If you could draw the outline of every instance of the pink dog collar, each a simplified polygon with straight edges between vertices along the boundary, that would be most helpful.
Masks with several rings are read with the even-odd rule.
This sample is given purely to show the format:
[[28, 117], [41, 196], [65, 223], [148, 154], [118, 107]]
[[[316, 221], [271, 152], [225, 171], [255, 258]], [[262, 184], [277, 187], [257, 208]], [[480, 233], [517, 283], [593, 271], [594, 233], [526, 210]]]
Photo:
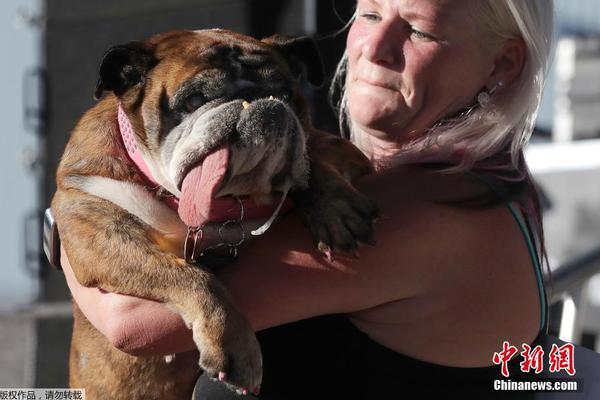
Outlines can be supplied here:
[[141, 155], [141, 153], [138, 148], [137, 140], [134, 133], [132, 125], [120, 103], [118, 109], [118, 117], [119, 129], [127, 152], [130, 158], [151, 183], [158, 185], [144, 160]]
[[[137, 167], [150, 186], [160, 187], [160, 185], [154, 178], [149, 168], [141, 155], [131, 122], [127, 116], [120, 103], [119, 102], [118, 111], [118, 119], [119, 129], [124, 146], [130, 159]], [[165, 198], [165, 203], [176, 212], [178, 208], [178, 200], [175, 196]]]

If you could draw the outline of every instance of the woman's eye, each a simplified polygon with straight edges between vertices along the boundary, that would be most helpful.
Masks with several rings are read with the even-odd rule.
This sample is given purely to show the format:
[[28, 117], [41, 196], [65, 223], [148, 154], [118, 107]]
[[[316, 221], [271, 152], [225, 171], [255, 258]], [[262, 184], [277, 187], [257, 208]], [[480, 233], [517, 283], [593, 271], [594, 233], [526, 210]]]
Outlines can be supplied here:
[[411, 36], [412, 36], [420, 40], [432, 41], [436, 38], [432, 35], [421, 31], [413, 27], [410, 28], [411, 32]]
[[381, 18], [380, 17], [377, 13], [371, 12], [365, 12], [360, 14], [360, 17], [365, 19], [368, 21], [372, 22], [376, 22], [380, 21]]
[[203, 105], [205, 104], [205, 99], [203, 95], [201, 94], [194, 94], [185, 99], [184, 106], [185, 111], [192, 113]]

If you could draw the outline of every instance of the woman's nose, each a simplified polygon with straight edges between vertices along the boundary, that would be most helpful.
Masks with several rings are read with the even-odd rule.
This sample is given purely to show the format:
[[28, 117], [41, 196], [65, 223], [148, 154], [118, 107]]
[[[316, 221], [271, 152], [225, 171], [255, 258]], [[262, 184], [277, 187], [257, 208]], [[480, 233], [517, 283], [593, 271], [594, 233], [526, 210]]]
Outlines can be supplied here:
[[364, 39], [362, 53], [368, 60], [374, 63], [386, 65], [392, 65], [397, 62], [398, 54], [401, 50], [401, 40], [400, 35], [394, 35], [394, 27], [388, 24], [382, 22], [372, 28]]

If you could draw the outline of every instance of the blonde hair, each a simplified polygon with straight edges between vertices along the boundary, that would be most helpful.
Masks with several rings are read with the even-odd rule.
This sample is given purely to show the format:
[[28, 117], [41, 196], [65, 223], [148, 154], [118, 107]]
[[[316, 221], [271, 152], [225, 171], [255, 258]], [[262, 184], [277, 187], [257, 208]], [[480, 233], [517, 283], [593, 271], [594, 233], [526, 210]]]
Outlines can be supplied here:
[[[531, 137], [549, 66], [552, 47], [554, 20], [553, 0], [473, 0], [471, 4], [471, 16], [478, 23], [484, 38], [482, 45], [497, 45], [508, 39], [522, 38], [526, 46], [526, 58], [521, 74], [513, 83], [494, 94], [486, 107], [472, 106], [459, 115], [440, 121], [428, 130], [427, 134], [409, 143], [396, 155], [386, 162], [392, 165], [409, 162], [450, 162], [453, 171], [470, 169], [487, 163], [486, 169], [497, 170], [501, 176], [503, 171], [518, 169], [523, 148]], [[330, 90], [331, 99], [339, 97], [336, 106], [341, 131], [360, 147], [360, 138], [353, 130], [351, 117], [348, 112], [345, 82], [348, 63], [347, 52], [338, 65]], [[504, 157], [494, 158], [501, 153], [508, 153]], [[523, 175], [517, 178], [513, 174], [512, 179], [522, 179]]]

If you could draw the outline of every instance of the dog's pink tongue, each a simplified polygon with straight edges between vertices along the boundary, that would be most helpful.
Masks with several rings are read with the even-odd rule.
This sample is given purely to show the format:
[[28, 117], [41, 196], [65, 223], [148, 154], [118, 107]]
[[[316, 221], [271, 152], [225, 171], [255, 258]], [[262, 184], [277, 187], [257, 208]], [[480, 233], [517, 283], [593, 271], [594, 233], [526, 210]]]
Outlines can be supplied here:
[[178, 212], [181, 219], [187, 226], [194, 227], [201, 226], [209, 220], [211, 220], [211, 211], [214, 211], [213, 203], [215, 199], [214, 197], [220, 188], [225, 176], [227, 170], [229, 157], [229, 149], [223, 146], [207, 156], [201, 165], [195, 167], [185, 176], [182, 186], [182, 194], [180, 198]]

